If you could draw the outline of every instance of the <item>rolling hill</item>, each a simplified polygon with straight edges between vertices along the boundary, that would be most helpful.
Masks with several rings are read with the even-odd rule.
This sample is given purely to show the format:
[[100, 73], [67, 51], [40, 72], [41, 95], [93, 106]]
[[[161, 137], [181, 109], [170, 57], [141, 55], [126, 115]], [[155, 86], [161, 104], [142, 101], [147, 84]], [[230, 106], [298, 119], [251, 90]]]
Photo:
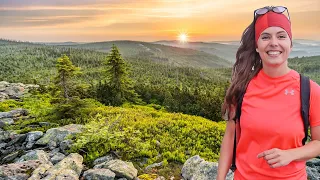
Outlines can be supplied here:
[[[231, 62], [235, 62], [235, 56], [240, 42], [235, 41], [219, 42], [212, 42], [208, 43], [200, 42], [191, 42], [183, 44], [176, 41], [156, 41], [155, 44], [161, 44], [169, 46], [193, 49], [201, 51], [221, 57]], [[293, 41], [293, 49], [291, 53], [289, 58], [301, 57], [312, 56], [316, 56], [320, 55], [320, 41], [306, 40], [298, 39]]]

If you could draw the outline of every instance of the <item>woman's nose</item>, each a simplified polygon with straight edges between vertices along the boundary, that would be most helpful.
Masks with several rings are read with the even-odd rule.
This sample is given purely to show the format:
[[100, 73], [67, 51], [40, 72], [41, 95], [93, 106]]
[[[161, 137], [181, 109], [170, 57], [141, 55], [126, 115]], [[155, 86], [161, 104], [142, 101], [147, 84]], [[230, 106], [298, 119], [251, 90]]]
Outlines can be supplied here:
[[277, 37], [272, 37], [270, 40], [270, 45], [273, 46], [278, 46], [278, 41]]

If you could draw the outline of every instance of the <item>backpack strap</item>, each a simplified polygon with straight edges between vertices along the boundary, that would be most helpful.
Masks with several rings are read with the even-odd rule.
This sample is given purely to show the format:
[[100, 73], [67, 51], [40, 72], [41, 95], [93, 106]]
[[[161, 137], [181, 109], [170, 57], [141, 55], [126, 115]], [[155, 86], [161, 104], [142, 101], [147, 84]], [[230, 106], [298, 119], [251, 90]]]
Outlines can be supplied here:
[[235, 163], [236, 155], [237, 138], [236, 134], [237, 124], [238, 122], [240, 127], [240, 120], [242, 104], [243, 99], [244, 95], [244, 94], [243, 92], [238, 100], [238, 102], [236, 108], [236, 114], [233, 120], [235, 121], [235, 126], [234, 141], [233, 152], [232, 163], [230, 169], [234, 172], [236, 169], [236, 161]]
[[306, 142], [308, 137], [309, 121], [309, 117], [310, 99], [310, 82], [309, 78], [300, 74], [300, 89], [301, 107], [301, 114], [303, 121], [304, 126], [305, 136], [302, 141], [302, 142], [304, 146]]

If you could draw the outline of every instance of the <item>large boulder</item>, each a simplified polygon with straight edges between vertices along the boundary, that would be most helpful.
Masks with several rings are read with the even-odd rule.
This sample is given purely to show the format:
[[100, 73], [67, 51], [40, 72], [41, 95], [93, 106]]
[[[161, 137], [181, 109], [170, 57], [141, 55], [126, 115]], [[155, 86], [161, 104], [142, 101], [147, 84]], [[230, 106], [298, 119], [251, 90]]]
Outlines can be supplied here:
[[54, 128], [47, 130], [44, 136], [38, 140], [37, 140], [35, 144], [38, 145], [48, 145], [54, 148], [55, 147], [59, 145], [60, 145], [61, 142], [65, 140], [65, 138], [69, 135], [74, 135], [78, 133], [82, 132], [83, 126], [84, 125], [74, 124], [70, 124], [65, 126], [57, 128]]
[[84, 179], [85, 180], [114, 180], [114, 179], [116, 175], [116, 174], [108, 169], [90, 169], [86, 171], [85, 171], [83, 175]]
[[16, 109], [8, 112], [0, 112], [0, 119], [7, 118], [13, 118], [21, 116], [25, 116], [28, 115], [28, 111], [26, 109], [18, 108], [20, 109]]
[[26, 154], [22, 156], [14, 162], [20, 162], [32, 160], [39, 160], [41, 163], [46, 164], [51, 164], [50, 159], [49, 161], [49, 156], [45, 151], [41, 150], [33, 150], [31, 151]]
[[40, 166], [41, 162], [36, 160], [29, 160], [31, 161], [26, 161], [18, 163], [14, 163], [0, 166], [0, 179], [10, 179], [15, 180], [13, 179], [20, 180], [27, 180], [30, 176], [30, 172], [34, 171], [36, 169]]
[[116, 159], [117, 160], [113, 160], [99, 164], [95, 166], [94, 165], [94, 169], [100, 169], [102, 168], [109, 169], [116, 174], [117, 177], [121, 177], [125, 178], [129, 180], [131, 180], [137, 177], [138, 172], [136, 168], [135, 168], [131, 162], [126, 162]]
[[62, 179], [63, 177], [67, 177], [70, 179], [75, 179], [73, 178], [79, 179], [79, 177], [83, 168], [83, 164], [82, 166], [83, 161], [83, 157], [80, 155], [76, 153], [72, 153], [69, 155], [54, 166], [48, 169], [43, 175], [43, 179], [48, 180]]
[[[218, 163], [214, 162], [208, 162], [204, 160], [197, 155], [188, 159], [183, 166], [182, 171], [182, 175], [185, 180], [211, 180], [216, 178], [218, 169]], [[226, 180], [233, 180], [233, 174], [231, 170], [230, 169], [227, 175]]]

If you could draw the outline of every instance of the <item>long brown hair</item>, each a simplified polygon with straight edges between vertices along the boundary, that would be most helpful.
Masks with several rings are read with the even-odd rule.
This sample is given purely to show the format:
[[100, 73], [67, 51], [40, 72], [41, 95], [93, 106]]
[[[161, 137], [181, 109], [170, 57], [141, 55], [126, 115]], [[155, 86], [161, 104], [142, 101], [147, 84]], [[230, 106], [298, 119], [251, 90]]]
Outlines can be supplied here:
[[245, 92], [248, 85], [251, 79], [262, 69], [262, 65], [259, 54], [256, 52], [255, 33], [255, 21], [253, 21], [244, 31], [241, 38], [240, 46], [237, 51], [236, 56], [236, 61], [234, 65], [233, 65], [231, 81], [230, 87], [228, 88], [222, 108], [222, 114], [223, 116], [227, 115], [227, 120], [235, 117], [230, 117], [231, 108], [232, 106], [236, 107], [237, 103], [240, 98], [241, 94]]

